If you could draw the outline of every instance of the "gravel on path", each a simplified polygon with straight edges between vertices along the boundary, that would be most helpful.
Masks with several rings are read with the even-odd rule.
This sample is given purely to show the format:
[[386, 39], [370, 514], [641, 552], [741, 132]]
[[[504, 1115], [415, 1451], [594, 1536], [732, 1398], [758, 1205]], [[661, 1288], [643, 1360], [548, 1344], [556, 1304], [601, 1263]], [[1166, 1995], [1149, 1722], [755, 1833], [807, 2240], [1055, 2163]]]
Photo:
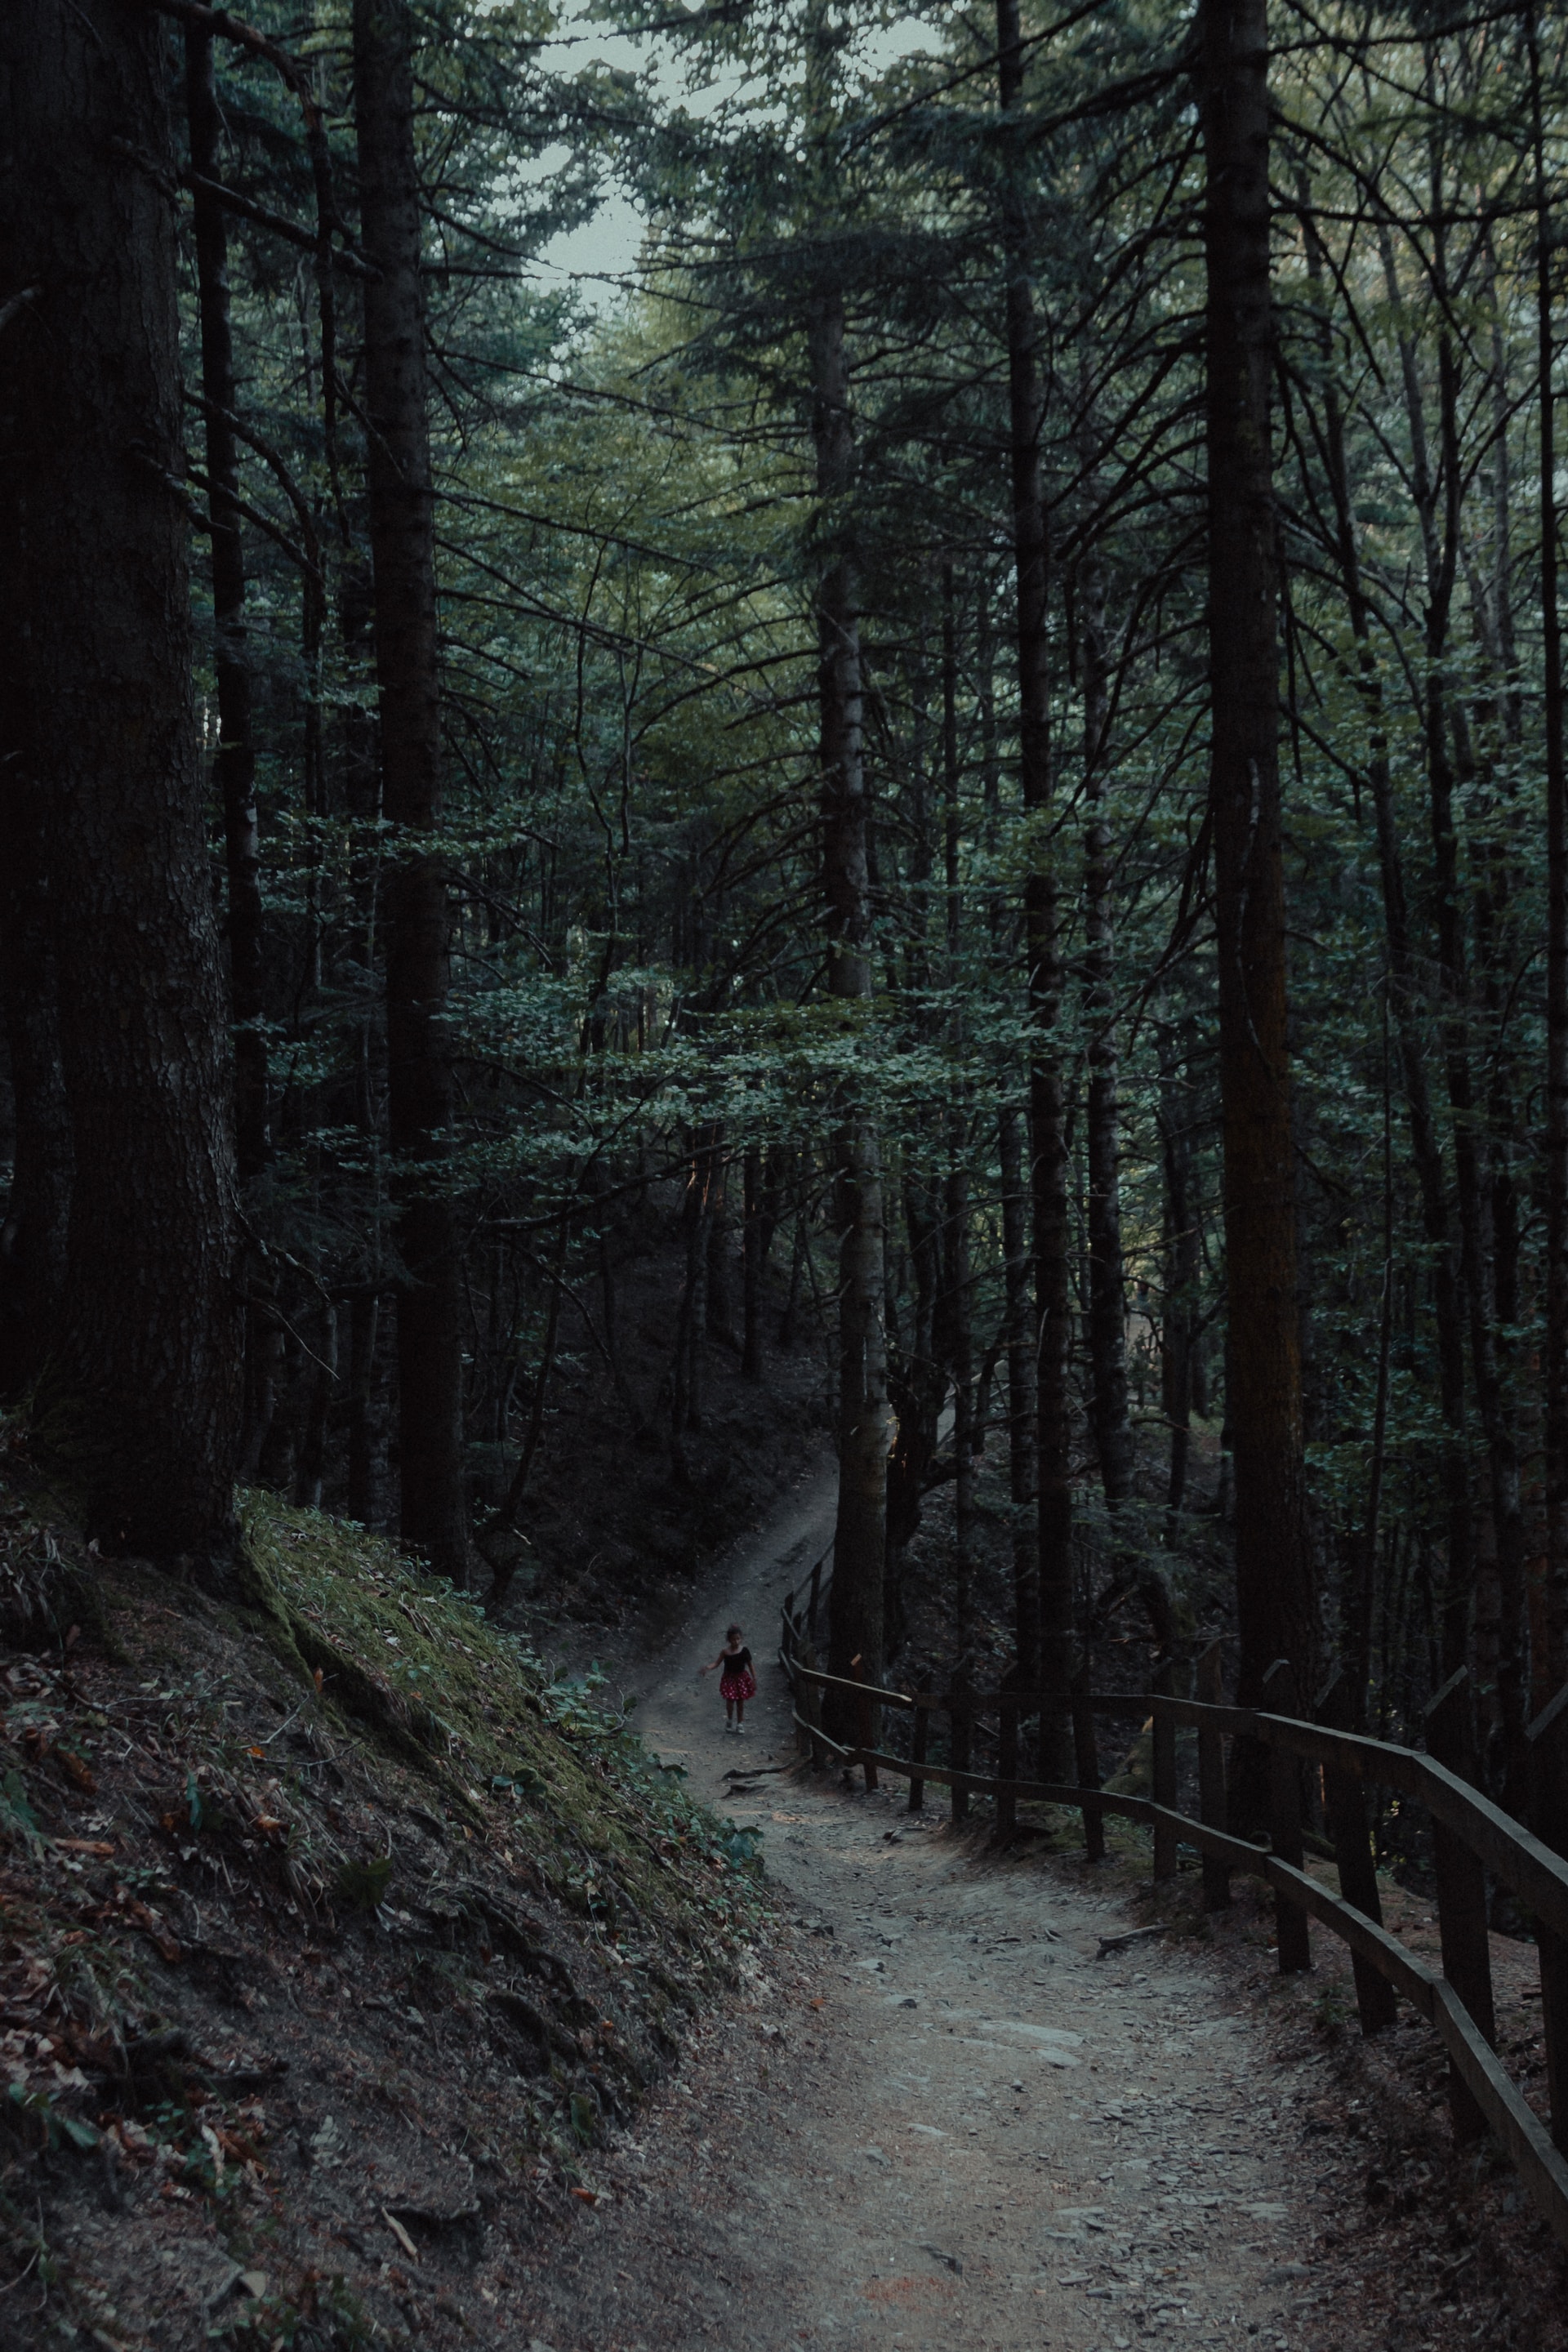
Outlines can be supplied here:
[[[779, 1603], [832, 1534], [832, 1485], [821, 1479], [705, 1589], [677, 1641], [639, 1675], [643, 1737], [738, 1822], [757, 1825], [784, 1916], [731, 2008], [699, 2029], [679, 2067], [603, 2162], [601, 2200], [541, 2256], [520, 2294], [535, 2352], [647, 2352], [729, 2340], [764, 2352], [797, 2346], [959, 2352], [1111, 2352], [1164, 2341], [1266, 2352], [1357, 2352], [1367, 2342], [1352, 2311], [1321, 2306], [1311, 2249], [1321, 2222], [1290, 2111], [1313, 2095], [1309, 2066], [1282, 2086], [1261, 2025], [1201, 1956], [1150, 1938], [1100, 1958], [1101, 1940], [1139, 1924], [1086, 1871], [910, 1815], [901, 1786], [869, 1796], [796, 1764], [785, 1683], [773, 1659]], [[760, 1687], [742, 1741], [726, 1733], [715, 1677], [697, 1678], [736, 1619], [758, 1659]]]

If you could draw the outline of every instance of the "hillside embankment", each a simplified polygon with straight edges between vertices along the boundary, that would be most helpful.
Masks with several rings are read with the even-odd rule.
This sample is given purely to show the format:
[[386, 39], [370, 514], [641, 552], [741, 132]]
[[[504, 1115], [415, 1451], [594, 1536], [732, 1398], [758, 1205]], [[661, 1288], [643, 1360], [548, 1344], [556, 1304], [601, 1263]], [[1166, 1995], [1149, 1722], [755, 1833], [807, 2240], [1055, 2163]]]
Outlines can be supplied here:
[[552, 1680], [520, 1642], [363, 1531], [254, 1496], [246, 1505], [242, 1600], [219, 1603], [165, 1570], [88, 1557], [14, 1443], [0, 1508], [0, 2326], [7, 2347], [83, 2343], [111, 2347], [419, 2346], [506, 2340], [510, 2272], [551, 2220], [590, 2201], [604, 2148], [678, 2055], [693, 2021], [745, 1979], [765, 1913], [752, 1843], [691, 1801], [584, 1681]]

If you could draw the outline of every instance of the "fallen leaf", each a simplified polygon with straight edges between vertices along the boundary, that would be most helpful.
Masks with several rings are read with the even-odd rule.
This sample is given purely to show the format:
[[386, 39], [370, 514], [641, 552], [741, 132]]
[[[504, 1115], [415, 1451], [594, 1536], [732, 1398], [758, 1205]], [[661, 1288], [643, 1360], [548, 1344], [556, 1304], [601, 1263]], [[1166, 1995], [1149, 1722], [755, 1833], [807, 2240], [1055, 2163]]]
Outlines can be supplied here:
[[97, 1781], [90, 1769], [80, 1756], [67, 1748], [61, 1748], [56, 1750], [57, 1759], [76, 1786], [85, 1793], [93, 1794], [97, 1793]]
[[253, 1745], [247, 1748], [247, 1752], [251, 1758], [266, 1760], [266, 1750], [261, 1747]]
[[111, 1842], [84, 1839], [58, 1838], [54, 1841], [58, 1850], [102, 1857], [111, 1857], [117, 1850]]
[[574, 2197], [592, 2207], [598, 2202], [598, 2192], [580, 2186], [574, 2186], [570, 2192]]
[[420, 2260], [417, 2248], [407, 2231], [385, 2207], [381, 2209], [384, 2218], [404, 2249], [410, 2258], [416, 2263]]
[[826, 2007], [826, 2000], [822, 1997], [814, 1997], [808, 2004], [812, 2009], [820, 2011]]
[[164, 1961], [177, 1963], [182, 1956], [179, 1945], [164, 1927], [158, 1915], [138, 1900], [132, 1899], [125, 1904], [126, 1916], [148, 1934]]

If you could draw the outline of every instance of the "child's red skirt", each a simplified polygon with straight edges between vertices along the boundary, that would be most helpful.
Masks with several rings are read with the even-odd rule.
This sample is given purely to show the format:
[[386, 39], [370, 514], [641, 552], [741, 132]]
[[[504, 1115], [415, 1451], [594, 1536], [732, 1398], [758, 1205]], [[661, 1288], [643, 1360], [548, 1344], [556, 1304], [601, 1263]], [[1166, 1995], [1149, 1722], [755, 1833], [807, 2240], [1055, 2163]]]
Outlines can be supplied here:
[[757, 1685], [752, 1671], [748, 1667], [738, 1676], [722, 1675], [721, 1685], [721, 1696], [727, 1704], [743, 1703], [756, 1696]]

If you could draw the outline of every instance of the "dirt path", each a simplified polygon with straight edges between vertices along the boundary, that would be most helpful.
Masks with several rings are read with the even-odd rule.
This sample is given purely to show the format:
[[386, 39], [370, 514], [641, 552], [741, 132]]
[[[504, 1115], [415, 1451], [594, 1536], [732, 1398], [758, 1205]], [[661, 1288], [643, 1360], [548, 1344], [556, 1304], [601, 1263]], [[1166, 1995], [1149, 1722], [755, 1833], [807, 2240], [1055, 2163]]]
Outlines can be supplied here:
[[[910, 1820], [901, 1789], [868, 1796], [789, 1769], [731, 1814], [759, 1826], [787, 1919], [775, 1947], [733, 2012], [711, 2023], [602, 2170], [606, 2195], [521, 2284], [534, 2352], [644, 2352], [726, 2339], [766, 2352], [795, 2346], [1107, 2352], [1163, 2339], [1279, 2352], [1354, 2352], [1364, 2337], [1344, 2309], [1319, 2315], [1305, 2258], [1318, 2224], [1301, 2126], [1319, 2084], [1312, 2061], [1280, 2070], [1259, 2027], [1199, 1959], [1151, 1940], [1100, 1958], [1100, 1943], [1133, 1925], [1071, 1864], [988, 1855], [980, 1843]], [[738, 1763], [794, 1768], [786, 1692], [773, 1658], [779, 1599], [831, 1534], [832, 1487], [816, 1482], [703, 1593], [686, 1630], [643, 1677], [643, 1736], [716, 1801]], [[714, 1680], [696, 1681], [732, 1616], [764, 1664], [746, 1746], [726, 1736]]]

